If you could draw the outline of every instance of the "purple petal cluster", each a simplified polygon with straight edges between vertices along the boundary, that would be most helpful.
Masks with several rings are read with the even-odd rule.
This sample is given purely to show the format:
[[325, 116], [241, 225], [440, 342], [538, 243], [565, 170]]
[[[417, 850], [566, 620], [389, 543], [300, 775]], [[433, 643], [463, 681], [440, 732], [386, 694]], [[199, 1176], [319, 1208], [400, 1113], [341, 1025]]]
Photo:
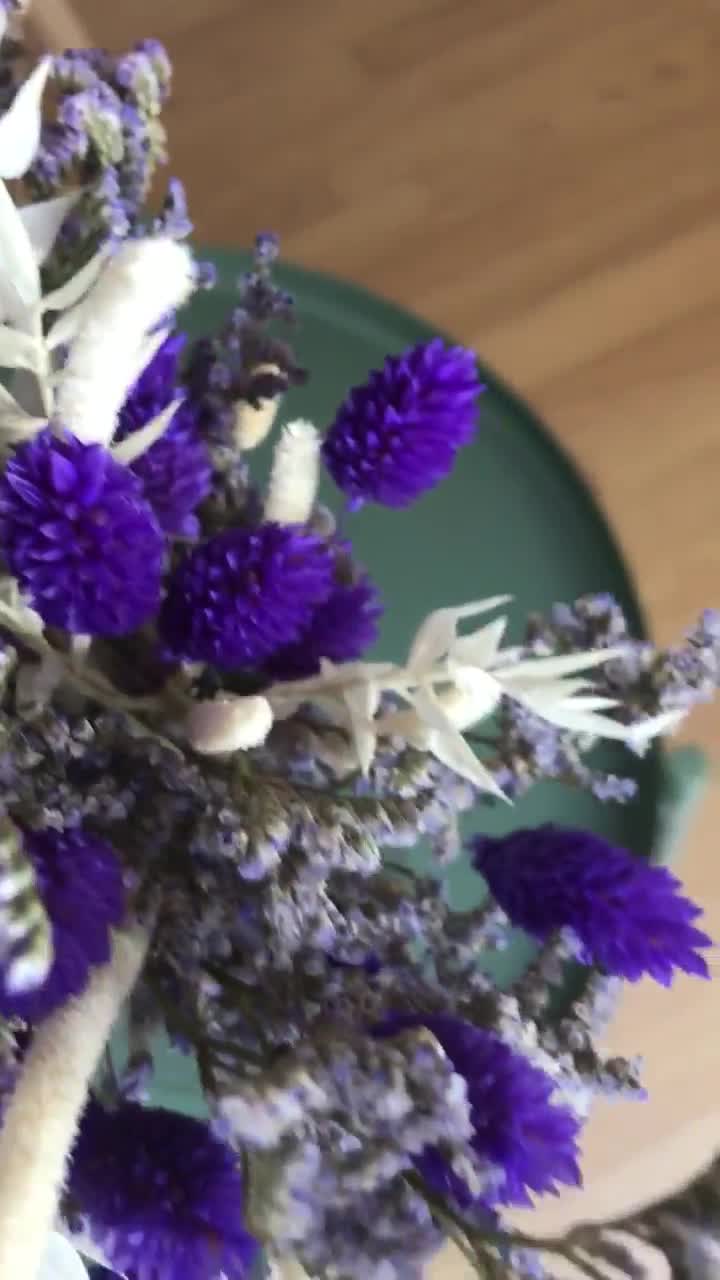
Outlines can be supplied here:
[[[579, 1185], [581, 1178], [577, 1161], [579, 1121], [569, 1110], [553, 1101], [556, 1084], [548, 1075], [509, 1047], [495, 1035], [450, 1015], [392, 1015], [375, 1029], [375, 1035], [389, 1036], [411, 1027], [424, 1026], [436, 1037], [456, 1071], [465, 1081], [474, 1131], [470, 1146], [480, 1169], [490, 1169], [491, 1181], [479, 1197], [484, 1204], [531, 1205], [531, 1194], [557, 1193], [558, 1184]], [[468, 1207], [475, 1201], [465, 1181], [452, 1169], [439, 1148], [426, 1149], [415, 1162], [424, 1179], [434, 1189], [464, 1207]]]
[[667, 868], [651, 865], [589, 831], [548, 826], [518, 830], [499, 838], [478, 835], [471, 843], [474, 864], [487, 880], [491, 892], [513, 922], [541, 940], [564, 928], [572, 929], [580, 946], [580, 960], [632, 982], [646, 975], [667, 986], [677, 970], [707, 978], [709, 969], [700, 952], [711, 945], [711, 939], [695, 925], [702, 910], [682, 894], [680, 883]]
[[84, 1114], [71, 1163], [68, 1190], [83, 1216], [87, 1229], [114, 1270], [135, 1280], [242, 1280], [249, 1275], [258, 1250], [257, 1242], [249, 1235], [242, 1218], [243, 1188], [236, 1155], [201, 1122], [170, 1111], [126, 1103], [111, 1113], [92, 1100]]
[[[193, 512], [211, 490], [212, 470], [208, 448], [199, 435], [195, 410], [190, 401], [183, 401], [164, 434], [132, 464], [131, 469], [137, 476], [163, 530], [168, 534], [194, 536], [199, 528]], [[131, 390], [119, 417], [117, 439], [121, 440], [139, 430], [168, 407], [178, 392], [179, 376], [179, 357], [185, 343], [185, 335], [179, 334], [167, 338]]]
[[275, 652], [298, 639], [311, 620], [315, 608], [331, 594], [334, 564], [325, 542], [298, 529], [269, 522], [253, 529], [229, 529], [195, 548], [178, 567], [170, 579], [159, 621], [160, 632], [168, 649], [176, 658], [207, 662], [224, 669], [263, 664]]
[[0, 545], [12, 573], [45, 623], [72, 633], [95, 635], [119, 635], [136, 629], [154, 613], [159, 605], [164, 542], [156, 517], [143, 495], [140, 480], [99, 445], [84, 445], [68, 434], [60, 438], [47, 429], [17, 449], [0, 481]]
[[389, 356], [380, 370], [373, 371], [365, 384], [351, 389], [327, 434], [323, 447], [324, 460], [338, 487], [343, 490], [355, 507], [370, 500], [392, 507], [404, 507], [441, 480], [451, 471], [458, 449], [470, 443], [475, 433], [477, 404], [481, 389], [474, 352], [461, 347], [448, 347], [438, 338], [414, 347], [397, 356]]
[[116, 855], [111, 847], [80, 827], [62, 830], [27, 831], [25, 845], [35, 870], [39, 892], [51, 922], [54, 953], [53, 964], [43, 986], [18, 995], [0, 986], [0, 1012], [7, 1017], [19, 1017], [30, 1023], [39, 1022], [85, 988], [92, 968], [107, 963], [110, 957], [111, 927], [119, 924], [124, 916], [125, 900], [122, 871]]
[[336, 584], [327, 599], [316, 608], [308, 625], [295, 643], [285, 646], [274, 653], [266, 667], [267, 673], [276, 679], [285, 680], [306, 678], [318, 673], [323, 658], [340, 663], [361, 657], [376, 641], [378, 633], [378, 623], [382, 610], [376, 587], [366, 575], [353, 582]]

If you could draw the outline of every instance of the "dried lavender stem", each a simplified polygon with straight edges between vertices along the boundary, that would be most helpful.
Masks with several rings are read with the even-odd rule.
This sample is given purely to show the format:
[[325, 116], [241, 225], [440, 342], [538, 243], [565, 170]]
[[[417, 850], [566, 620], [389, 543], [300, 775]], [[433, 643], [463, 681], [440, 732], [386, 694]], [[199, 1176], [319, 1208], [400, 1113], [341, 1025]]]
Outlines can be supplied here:
[[0, 1276], [21, 1280], [35, 1280], [48, 1236], [56, 1217], [68, 1159], [87, 1094], [89, 1083], [119, 1010], [136, 979], [147, 949], [147, 936], [139, 931], [116, 936], [111, 962], [96, 973], [84, 994], [61, 1009], [37, 1030], [7, 1110], [0, 1136]]

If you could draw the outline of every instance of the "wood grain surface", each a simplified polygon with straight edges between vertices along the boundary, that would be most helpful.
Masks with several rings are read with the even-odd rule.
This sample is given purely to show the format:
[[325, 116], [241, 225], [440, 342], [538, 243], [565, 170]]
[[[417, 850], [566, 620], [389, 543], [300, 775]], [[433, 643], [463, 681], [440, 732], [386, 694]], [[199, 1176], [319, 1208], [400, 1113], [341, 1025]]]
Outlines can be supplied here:
[[[169, 115], [173, 168], [186, 180], [200, 240], [245, 244], [259, 227], [277, 229], [289, 258], [351, 278], [409, 307], [470, 343], [541, 412], [599, 492], [638, 576], [656, 633], [664, 642], [676, 638], [701, 607], [720, 601], [720, 4], [713, 0], [122, 0], [74, 0], [73, 11], [96, 41], [118, 47], [149, 33], [167, 41], [176, 66], [176, 88]], [[613, 1047], [645, 1052], [651, 1099], [644, 1105], [599, 1108], [587, 1137], [587, 1190], [541, 1212], [544, 1225], [625, 1208], [683, 1178], [720, 1140], [720, 985], [687, 982], [667, 993], [647, 985], [630, 992], [611, 1035]], [[715, 781], [686, 841], [682, 871], [720, 938], [720, 792]], [[695, 716], [687, 737], [706, 746], [716, 769], [720, 744], [720, 714], [713, 708]], [[435, 1279], [464, 1276], [468, 1269], [448, 1256], [432, 1271]]]

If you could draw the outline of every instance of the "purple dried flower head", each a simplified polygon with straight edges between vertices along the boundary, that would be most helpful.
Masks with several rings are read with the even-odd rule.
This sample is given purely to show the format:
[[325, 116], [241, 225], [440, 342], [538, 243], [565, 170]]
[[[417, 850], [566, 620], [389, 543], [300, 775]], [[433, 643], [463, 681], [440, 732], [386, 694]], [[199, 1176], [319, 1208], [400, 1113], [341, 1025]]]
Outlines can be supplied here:
[[92, 1100], [85, 1112], [71, 1162], [69, 1192], [83, 1216], [90, 1235], [115, 1271], [138, 1280], [241, 1280], [249, 1274], [259, 1248], [246, 1229], [242, 1216], [243, 1188], [235, 1154], [200, 1121], [169, 1111], [127, 1103], [111, 1113]]
[[75, 634], [119, 635], [136, 629], [158, 608], [164, 545], [157, 519], [143, 496], [140, 480], [99, 445], [85, 445], [69, 435], [58, 437], [49, 428], [18, 448], [0, 480], [0, 545], [10, 568], [44, 622]]
[[[392, 1015], [375, 1029], [375, 1035], [389, 1036], [411, 1027], [424, 1026], [435, 1036], [458, 1074], [465, 1079], [474, 1130], [470, 1145], [479, 1168], [488, 1172], [491, 1179], [480, 1195], [481, 1203], [531, 1205], [530, 1193], [557, 1193], [558, 1184], [579, 1185], [581, 1179], [577, 1161], [579, 1122], [571, 1112], [552, 1101], [555, 1081], [491, 1033], [446, 1014], [422, 1015]], [[467, 1208], [475, 1200], [463, 1179], [454, 1172], [438, 1148], [426, 1149], [417, 1160], [418, 1169], [429, 1185]]]
[[272, 655], [265, 669], [275, 679], [285, 680], [305, 678], [318, 673], [323, 658], [340, 664], [360, 657], [376, 642], [382, 609], [376, 587], [365, 574], [355, 581], [336, 583], [327, 599], [317, 606], [308, 625], [295, 643], [283, 647]]
[[333, 561], [325, 543], [295, 527], [268, 522], [254, 529], [229, 529], [195, 548], [172, 574], [160, 616], [160, 632], [169, 650], [178, 658], [208, 662], [224, 669], [261, 664], [277, 650], [296, 641], [309, 622], [316, 607], [328, 597], [332, 587]]
[[475, 866], [485, 876], [492, 893], [514, 923], [541, 940], [563, 928], [573, 929], [581, 948], [581, 960], [632, 982], [647, 974], [663, 985], [670, 985], [675, 969], [707, 978], [709, 969], [699, 950], [711, 946], [711, 939], [694, 925], [702, 910], [679, 892], [681, 885], [667, 868], [652, 866], [591, 832], [548, 826], [518, 830], [499, 838], [478, 835], [471, 843]]
[[86, 987], [91, 968], [107, 963], [110, 957], [110, 929], [121, 922], [126, 907], [122, 871], [116, 855], [111, 847], [80, 827], [62, 830], [29, 831], [25, 835], [25, 846], [35, 870], [39, 892], [51, 922], [54, 959], [48, 975], [41, 987], [21, 994], [0, 987], [0, 1012], [6, 1016], [17, 1016], [32, 1024], [42, 1020], [71, 997], [80, 994]]
[[382, 369], [371, 373], [366, 383], [351, 390], [329, 430], [323, 446], [324, 460], [336, 483], [356, 506], [371, 500], [393, 507], [404, 507], [449, 474], [459, 448], [470, 443], [475, 431], [477, 402], [481, 389], [474, 352], [461, 347], [448, 347], [438, 338], [386, 359]]
[[[183, 401], [163, 435], [133, 463], [131, 469], [141, 480], [146, 498], [150, 503], [162, 528], [166, 533], [193, 537], [199, 525], [193, 512], [209, 493], [212, 485], [212, 470], [208, 448], [199, 436], [194, 408], [189, 401]], [[186, 340], [184, 334], [174, 334], [166, 339], [132, 388], [120, 413], [116, 438], [122, 440], [144, 426], [164, 410], [177, 394], [179, 379], [178, 362]]]

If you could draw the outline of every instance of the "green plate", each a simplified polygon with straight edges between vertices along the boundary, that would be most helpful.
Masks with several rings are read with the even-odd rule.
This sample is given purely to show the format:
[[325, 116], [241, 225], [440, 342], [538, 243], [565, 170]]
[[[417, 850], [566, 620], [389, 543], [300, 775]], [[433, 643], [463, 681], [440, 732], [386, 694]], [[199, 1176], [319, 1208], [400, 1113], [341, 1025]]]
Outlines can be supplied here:
[[[586, 483], [532, 410], [480, 362], [488, 392], [482, 397], [481, 426], [474, 445], [462, 451], [451, 477], [405, 512], [370, 506], [344, 522], [357, 553], [381, 589], [387, 608], [379, 649], [382, 656], [401, 659], [420, 620], [431, 609], [506, 592], [513, 593], [514, 636], [519, 637], [526, 613], [591, 592], [612, 592], [622, 604], [637, 635], [645, 634], [644, 622], [630, 574], [605, 519]], [[329, 424], [345, 392], [392, 353], [436, 335], [437, 330], [421, 319], [353, 285], [289, 265], [278, 271], [278, 280], [295, 295], [299, 323], [292, 342], [311, 375], [308, 385], [287, 395], [282, 417], [306, 416], [322, 428]], [[469, 817], [464, 826], [500, 834], [512, 827], [550, 822], [587, 827], [646, 856], [663, 857], [687, 790], [684, 779], [697, 776], [701, 763], [697, 754], [678, 756], [671, 769], [658, 749], [639, 762], [618, 747], [603, 747], [597, 759], [607, 768], [634, 775], [640, 783], [638, 798], [628, 806], [602, 805], [589, 796], [554, 783], [541, 784], [514, 807], [494, 806]], [[183, 325], [195, 336], [213, 329], [236, 300], [235, 283], [250, 259], [234, 251], [209, 251], [220, 273], [217, 290], [197, 296]], [[179, 1054], [162, 1052], [156, 1099], [165, 1105], [196, 1109], [194, 1074]], [[479, 898], [479, 881], [461, 860], [450, 871], [453, 900], [464, 907]], [[526, 941], [517, 937], [503, 961], [503, 977], [522, 969], [530, 952]], [[339, 510], [343, 501], [328, 481], [326, 499]], [[268, 448], [257, 458], [261, 473], [267, 468]]]

